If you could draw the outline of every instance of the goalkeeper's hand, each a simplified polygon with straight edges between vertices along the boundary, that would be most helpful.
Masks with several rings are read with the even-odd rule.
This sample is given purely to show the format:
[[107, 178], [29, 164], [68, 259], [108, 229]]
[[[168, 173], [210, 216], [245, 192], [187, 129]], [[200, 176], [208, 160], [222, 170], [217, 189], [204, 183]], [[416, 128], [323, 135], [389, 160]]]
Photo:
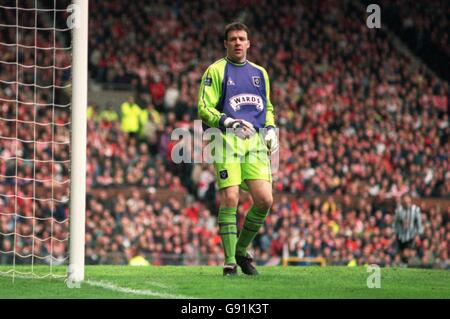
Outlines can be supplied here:
[[225, 128], [231, 128], [232, 130], [235, 135], [242, 139], [246, 139], [250, 137], [254, 134], [256, 133], [256, 129], [254, 127], [250, 122], [240, 119], [234, 119], [229, 117], [225, 119], [224, 124]]
[[277, 151], [279, 147], [278, 137], [274, 128], [269, 128], [266, 133], [264, 137], [264, 141], [269, 151], [269, 155]]

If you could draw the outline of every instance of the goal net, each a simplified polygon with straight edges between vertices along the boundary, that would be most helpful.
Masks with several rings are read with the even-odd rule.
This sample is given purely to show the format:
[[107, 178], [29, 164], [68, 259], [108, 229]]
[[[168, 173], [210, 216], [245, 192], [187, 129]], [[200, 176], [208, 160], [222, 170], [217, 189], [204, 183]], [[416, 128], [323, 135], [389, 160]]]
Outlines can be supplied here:
[[67, 276], [67, 265], [71, 265], [69, 273], [77, 273], [76, 280], [82, 280], [84, 275], [84, 233], [85, 121], [87, 69], [87, 0], [75, 1], [73, 5], [70, 0], [1, 0], [0, 5], [0, 274], [5, 275], [39, 278], [50, 277], [55, 278]]

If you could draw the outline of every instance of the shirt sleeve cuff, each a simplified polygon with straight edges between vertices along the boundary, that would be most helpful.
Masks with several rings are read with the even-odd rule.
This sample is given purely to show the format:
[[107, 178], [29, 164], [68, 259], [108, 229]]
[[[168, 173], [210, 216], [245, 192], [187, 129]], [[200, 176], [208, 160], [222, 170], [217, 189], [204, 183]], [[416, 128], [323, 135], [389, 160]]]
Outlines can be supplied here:
[[224, 128], [224, 122], [228, 117], [227, 115], [223, 114], [222, 114], [221, 118], [219, 120], [219, 128]]

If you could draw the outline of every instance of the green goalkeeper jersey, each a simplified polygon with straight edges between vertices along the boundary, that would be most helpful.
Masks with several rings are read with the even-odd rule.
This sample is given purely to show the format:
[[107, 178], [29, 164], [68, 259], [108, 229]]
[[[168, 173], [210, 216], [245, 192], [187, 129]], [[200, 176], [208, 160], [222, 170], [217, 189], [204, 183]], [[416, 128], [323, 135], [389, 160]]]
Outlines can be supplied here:
[[264, 68], [249, 61], [240, 64], [232, 62], [226, 58], [222, 58], [209, 66], [202, 78], [199, 92], [198, 103], [198, 113], [204, 124], [209, 127], [219, 128], [223, 129], [224, 120], [228, 117], [245, 120], [253, 124], [256, 129], [272, 126], [275, 127], [274, 113], [273, 106], [270, 100], [270, 86], [268, 74]]

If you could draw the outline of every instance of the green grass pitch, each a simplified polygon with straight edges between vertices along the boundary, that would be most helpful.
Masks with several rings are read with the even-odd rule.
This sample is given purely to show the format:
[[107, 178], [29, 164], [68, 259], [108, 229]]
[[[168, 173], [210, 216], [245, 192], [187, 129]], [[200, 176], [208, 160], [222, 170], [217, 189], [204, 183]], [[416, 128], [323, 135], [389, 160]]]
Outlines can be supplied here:
[[[236, 277], [222, 277], [222, 267], [204, 266], [154, 266], [142, 267], [120, 266], [86, 266], [86, 280], [79, 289], [67, 287], [63, 279], [29, 279], [16, 277], [13, 284], [11, 275], [0, 275], [0, 298], [168, 298], [204, 298], [208, 299], [223, 298], [242, 299], [246, 298], [259, 299], [270, 298], [277, 299], [326, 298], [450, 298], [450, 271], [395, 268], [381, 268], [381, 288], [367, 288], [367, 279], [370, 274], [365, 267], [259, 267], [261, 275], [257, 277], [249, 277], [241, 274]], [[48, 267], [35, 267], [36, 273], [43, 274], [48, 271]], [[65, 273], [66, 267], [58, 267], [53, 270], [61, 274]], [[0, 271], [11, 270], [11, 266], [0, 266]], [[29, 267], [17, 267], [21, 271], [29, 271]]]

